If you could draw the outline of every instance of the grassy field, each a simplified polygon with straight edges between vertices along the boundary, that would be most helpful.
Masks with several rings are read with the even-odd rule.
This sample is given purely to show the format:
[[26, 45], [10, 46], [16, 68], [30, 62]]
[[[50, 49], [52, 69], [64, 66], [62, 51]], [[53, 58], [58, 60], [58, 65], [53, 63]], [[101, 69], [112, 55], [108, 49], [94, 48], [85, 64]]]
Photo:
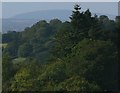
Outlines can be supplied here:
[[7, 44], [8, 43], [3, 43], [5, 44], [0, 44], [0, 49], [1, 47], [6, 48]]
[[13, 59], [12, 63], [13, 61], [13, 64], [18, 64], [25, 61], [26, 59], [27, 58], [18, 57], [20, 58]]

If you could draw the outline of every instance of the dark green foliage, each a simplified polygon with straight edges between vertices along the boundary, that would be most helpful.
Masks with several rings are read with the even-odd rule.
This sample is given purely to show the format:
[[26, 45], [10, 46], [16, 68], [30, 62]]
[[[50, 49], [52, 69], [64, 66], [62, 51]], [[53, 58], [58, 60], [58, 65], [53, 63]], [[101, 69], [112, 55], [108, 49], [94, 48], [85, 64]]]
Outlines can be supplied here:
[[[118, 54], [118, 66], [119, 70], [118, 71], [118, 77], [120, 82], [120, 42], [119, 44], [120, 40], [120, 16], [117, 16], [116, 18], [116, 22], [117, 34], [117, 42]], [[120, 91], [120, 87], [119, 85], [119, 89]]]
[[81, 8], [79, 5], [75, 5], [74, 10], [70, 18], [70, 23], [69, 21], [63, 22], [57, 19], [53, 19], [49, 22], [42, 20], [30, 27], [25, 28], [25, 30], [21, 32], [9, 32], [3, 35], [3, 41], [4, 45], [3, 54], [3, 90], [16, 91], [102, 91], [107, 90], [109, 91], [118, 90], [118, 64], [119, 56], [118, 58], [119, 50], [119, 39], [117, 35], [119, 35], [120, 26], [120, 18], [116, 16], [116, 21], [110, 20], [107, 16], [103, 15], [98, 18], [96, 14], [94, 17], [88, 8], [86, 11], [81, 12]]
[[[85, 39], [75, 46], [70, 57], [68, 57], [69, 60], [69, 64], [71, 64], [71, 67], [69, 67], [73, 73], [78, 75], [79, 74], [80, 76], [84, 76], [87, 80], [91, 81], [95, 81], [98, 85], [102, 86], [103, 90], [104, 88], [107, 89], [116, 90], [118, 77], [117, 72], [118, 74], [118, 70], [117, 55], [117, 50], [113, 44], [112, 42], [108, 41], [93, 41]], [[110, 85], [107, 85], [108, 84]]]
[[21, 57], [27, 57], [31, 55], [32, 53], [32, 49], [33, 51], [32, 47], [33, 46], [28, 43], [25, 43], [21, 45], [18, 50], [18, 56]]
[[7, 33], [2, 35], [2, 42], [4, 43], [13, 42], [14, 40], [14, 42], [20, 39], [20, 35], [21, 36], [19, 32], [13, 31], [8, 31]]
[[20, 42], [11, 42], [8, 44], [7, 45], [5, 49], [2, 50], [4, 50], [3, 53], [9, 53], [7, 54], [11, 55], [12, 59], [13, 58], [17, 57], [18, 49], [19, 44], [18, 43]]
[[52, 19], [54, 20], [50, 20], [50, 26], [52, 27], [53, 31], [53, 32], [57, 30], [61, 27], [62, 23], [63, 22], [58, 19]]
[[59, 57], [59, 58], [67, 56], [70, 52], [71, 54], [71, 48], [72, 48], [74, 44], [74, 40], [71, 39], [73, 39], [72, 35], [73, 36], [72, 32], [73, 34], [72, 29], [70, 23], [65, 22], [65, 24], [64, 22], [62, 27], [64, 28], [62, 28], [58, 31], [53, 39], [54, 41], [54, 45], [56, 46], [53, 46], [53, 51], [52, 51], [54, 55], [55, 56]]
[[3, 48], [4, 51], [2, 52], [8, 53], [11, 57], [15, 58], [13, 57], [17, 57], [17, 54], [18, 48], [21, 43], [21, 33], [13, 31], [8, 32], [7, 34], [3, 34], [2, 38], [2, 42], [7, 44], [6, 48]]
[[11, 62], [11, 58], [7, 53], [3, 55], [2, 64], [2, 82], [3, 86], [2, 84], [2, 89], [7, 91], [10, 90], [11, 83], [11, 79], [14, 75], [14, 71], [12, 61]]
[[78, 76], [74, 76], [62, 82], [58, 85], [56, 89], [58, 90], [56, 91], [100, 91], [100, 87], [93, 83], [90, 83], [84, 79]]

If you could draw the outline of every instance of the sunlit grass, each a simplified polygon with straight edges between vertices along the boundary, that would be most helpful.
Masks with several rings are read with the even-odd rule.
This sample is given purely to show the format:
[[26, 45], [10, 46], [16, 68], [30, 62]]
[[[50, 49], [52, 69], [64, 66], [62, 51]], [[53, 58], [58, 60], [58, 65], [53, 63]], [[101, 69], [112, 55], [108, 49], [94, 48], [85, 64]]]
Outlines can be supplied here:
[[18, 57], [20, 58], [13, 59], [12, 63], [13, 61], [13, 64], [17, 64], [25, 61], [26, 59], [27, 58]]
[[6, 48], [7, 44], [8, 43], [3, 43], [5, 44], [0, 44], [0, 49], [1, 47]]

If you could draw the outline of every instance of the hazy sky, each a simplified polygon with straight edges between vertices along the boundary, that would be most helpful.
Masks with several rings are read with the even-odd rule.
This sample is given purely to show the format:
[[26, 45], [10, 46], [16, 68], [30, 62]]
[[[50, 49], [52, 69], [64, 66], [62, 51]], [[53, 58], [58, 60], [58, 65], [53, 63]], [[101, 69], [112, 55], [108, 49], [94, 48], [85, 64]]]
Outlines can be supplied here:
[[107, 3], [103, 2], [105, 3], [99, 2], [83, 2], [85, 3], [81, 2], [81, 3], [66, 2], [60, 3], [62, 2], [51, 3], [53, 2], [48, 3], [47, 1], [47, 3], [39, 2], [34, 3], [30, 2], [18, 2], [20, 3], [16, 2], [3, 2], [2, 5], [2, 14], [3, 16], [1, 17], [6, 18], [8, 18], [16, 15], [19, 14], [30, 12], [34, 11], [45, 10], [62, 9], [69, 10], [73, 10], [73, 6], [76, 4], [80, 4], [82, 8], [82, 10], [85, 10], [89, 8], [90, 9], [92, 13], [100, 13], [105, 14], [118, 15], [118, 3], [116, 2], [105, 2]]

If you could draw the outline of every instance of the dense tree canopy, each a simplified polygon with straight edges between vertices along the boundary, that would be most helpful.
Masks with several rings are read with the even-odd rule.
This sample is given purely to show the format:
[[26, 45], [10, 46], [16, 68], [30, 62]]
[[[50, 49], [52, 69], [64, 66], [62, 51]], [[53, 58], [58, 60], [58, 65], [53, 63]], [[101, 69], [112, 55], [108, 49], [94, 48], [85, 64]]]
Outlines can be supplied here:
[[88, 8], [86, 11], [81, 11], [81, 7], [79, 5], [75, 5], [74, 9], [70, 17], [70, 21], [63, 22], [58, 19], [53, 19], [49, 22], [42, 20], [30, 27], [26, 27], [24, 31], [18, 32], [13, 31], [3, 34], [3, 38], [2, 40], [4, 45], [3, 48], [3, 90], [16, 91], [105, 91], [113, 91], [118, 90], [118, 65], [119, 65], [118, 61], [120, 57], [118, 57], [118, 53], [120, 52], [118, 48], [120, 47], [119, 43], [120, 17], [116, 17], [116, 20], [109, 19], [106, 15], [102, 15], [98, 17], [96, 14], [94, 17]]

